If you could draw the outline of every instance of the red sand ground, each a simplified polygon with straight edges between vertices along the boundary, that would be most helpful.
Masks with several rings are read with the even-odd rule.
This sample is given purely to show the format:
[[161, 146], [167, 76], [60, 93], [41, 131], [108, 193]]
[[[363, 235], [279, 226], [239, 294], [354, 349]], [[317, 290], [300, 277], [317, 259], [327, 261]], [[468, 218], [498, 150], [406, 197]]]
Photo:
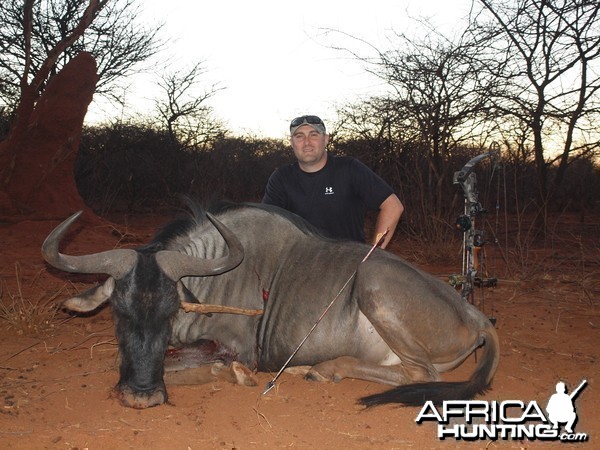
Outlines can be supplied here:
[[[275, 389], [265, 396], [260, 393], [273, 374], [260, 374], [258, 387], [244, 387], [222, 383], [199, 386], [169, 388], [171, 404], [145, 410], [124, 409], [110, 393], [118, 378], [118, 358], [109, 308], [90, 318], [76, 317], [55, 325], [50, 335], [38, 337], [16, 332], [5, 320], [0, 321], [0, 449], [114, 449], [141, 448], [158, 449], [351, 448], [403, 449], [408, 448], [600, 448], [600, 397], [597, 385], [600, 353], [599, 271], [597, 266], [564, 272], [545, 273], [525, 282], [501, 281], [498, 287], [487, 292], [486, 307], [493, 302], [501, 344], [501, 362], [491, 390], [481, 400], [535, 400], [544, 408], [558, 380], [563, 380], [571, 390], [585, 378], [589, 384], [575, 400], [579, 420], [575, 431], [588, 433], [589, 441], [584, 444], [531, 441], [439, 441], [434, 424], [416, 425], [415, 420], [420, 408], [385, 406], [365, 410], [355, 404], [357, 397], [382, 391], [384, 386], [357, 380], [345, 380], [338, 384], [310, 383], [297, 376], [282, 374]], [[0, 223], [0, 268], [2, 303], [6, 306], [22, 299], [35, 302], [55, 295], [58, 301], [92, 286], [97, 277], [59, 273], [47, 267], [40, 257], [40, 246], [45, 236], [58, 222], [52, 221]], [[63, 248], [66, 253], [80, 254], [140, 243], [148, 239], [155, 225], [146, 220], [146, 226], [139, 226], [124, 232], [125, 227], [96, 226], [79, 233]], [[450, 380], [466, 379], [471, 372], [475, 361], [472, 356], [458, 369], [444, 378]], [[434, 273], [447, 273], [457, 268], [430, 268]], [[68, 318], [60, 312], [59, 319]]]

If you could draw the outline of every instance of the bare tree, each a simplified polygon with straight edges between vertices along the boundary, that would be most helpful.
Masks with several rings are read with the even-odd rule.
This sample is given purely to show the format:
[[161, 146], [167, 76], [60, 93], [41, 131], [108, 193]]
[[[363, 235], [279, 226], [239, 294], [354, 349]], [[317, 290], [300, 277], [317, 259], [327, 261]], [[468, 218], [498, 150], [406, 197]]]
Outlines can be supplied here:
[[[536, 165], [538, 191], [537, 198], [544, 218], [549, 199], [559, 187], [569, 164], [575, 159], [600, 149], [597, 122], [600, 108], [598, 60], [600, 55], [600, 2], [585, 0], [479, 0], [483, 9], [474, 17], [469, 30], [470, 35], [481, 51], [476, 56], [480, 64], [480, 70], [488, 73], [498, 81], [489, 92], [490, 105], [500, 114], [519, 124], [518, 129], [528, 129]], [[554, 164], [558, 166], [555, 177], [549, 181], [549, 167]]]
[[157, 36], [163, 25], [141, 26], [138, 19], [139, 7], [135, 0], [3, 0], [0, 12], [0, 99], [13, 110], [22, 98], [24, 87], [37, 99], [50, 79], [69, 61], [82, 50], [91, 53], [97, 61], [99, 80], [95, 91], [119, 101], [119, 96], [112, 92], [116, 81], [132, 73], [135, 67], [155, 54], [162, 46]]
[[213, 108], [207, 103], [221, 88], [214, 84], [205, 89], [199, 88], [203, 84], [201, 78], [206, 72], [203, 66], [204, 62], [198, 62], [188, 70], [184, 72], [174, 72], [163, 74], [158, 84], [165, 96], [155, 100], [155, 106], [160, 118], [165, 124], [173, 142], [178, 142], [186, 148], [205, 148], [207, 144], [226, 133], [222, 123], [213, 116]]
[[449, 180], [449, 158], [463, 145], [484, 147], [492, 140], [504, 142], [506, 148], [521, 159], [533, 156], [536, 168], [536, 203], [540, 208], [540, 225], [544, 225], [549, 200], [559, 189], [569, 166], [576, 159], [600, 153], [600, 134], [597, 127], [600, 109], [600, 21], [599, 16], [600, 2], [587, 0], [474, 0], [473, 12], [465, 32], [452, 40], [446, 39], [424, 20], [420, 25], [428, 33], [424, 39], [415, 39], [399, 34], [394, 41], [394, 51], [375, 51], [376, 57], [368, 59], [352, 53], [366, 63], [368, 70], [386, 81], [391, 88], [389, 97], [397, 111], [395, 126], [404, 128], [404, 132], [394, 135], [410, 137], [419, 143], [428, 164], [428, 172], [422, 179], [424, 205], [437, 205], [431, 210], [438, 218], [445, 197], [441, 195]]
[[[84, 116], [95, 89], [109, 91], [109, 85], [117, 78], [130, 72], [134, 65], [155, 53], [158, 48], [156, 38], [157, 28], [145, 30], [133, 24], [136, 11], [132, 0], [4, 0], [0, 9], [0, 93], [4, 102], [14, 110], [9, 133], [0, 144], [0, 195], [7, 195], [11, 202], [23, 211], [33, 202], [32, 198], [63, 189], [55, 183], [68, 183], [70, 198], [77, 197], [72, 172], [73, 156], [77, 150]], [[70, 121], [51, 137], [46, 136], [41, 143], [35, 139], [47, 131], [33, 112], [46, 111], [44, 102], [39, 101], [53, 81], [62, 79], [57, 75], [69, 69], [69, 76], [74, 76], [72, 62], [76, 60], [86, 71], [85, 76], [74, 77], [84, 85], [85, 92], [76, 107], [69, 107]], [[61, 82], [61, 94], [69, 95], [74, 84], [65, 87]], [[51, 208], [41, 200], [37, 203]], [[53, 96], [58, 93], [56, 87]], [[36, 164], [30, 164], [35, 158]]]
[[330, 131], [332, 151], [355, 156], [382, 176], [390, 183], [398, 187], [402, 186], [401, 166], [404, 162], [405, 151], [407, 144], [415, 141], [402, 125], [402, 112], [393, 99], [384, 96], [374, 97], [352, 103], [346, 104], [337, 108], [337, 121]]
[[395, 50], [381, 55], [380, 68], [379, 72], [394, 89], [398, 104], [403, 105], [404, 125], [412, 128], [414, 133], [430, 152], [426, 156], [435, 179], [440, 189], [447, 180], [447, 168], [445, 164], [451, 151], [462, 143], [473, 141], [473, 129], [480, 128], [487, 115], [485, 92], [488, 88], [489, 81], [481, 77], [479, 72], [473, 67], [473, 53], [477, 50], [467, 42], [459, 41], [453, 44], [440, 36], [430, 34], [420, 42], [402, 35], [398, 36], [400, 51]]
[[[434, 217], [441, 220], [448, 210], [448, 187], [452, 182], [453, 167], [449, 164], [451, 157], [467, 144], [472, 145], [476, 135], [484, 145], [493, 123], [489, 118], [486, 95], [494, 79], [482, 75], [474, 64], [474, 56], [478, 50], [468, 39], [458, 38], [454, 43], [442, 36], [428, 22], [421, 22], [428, 32], [424, 38], [413, 38], [400, 33], [394, 37], [394, 49], [386, 51], [374, 49], [377, 56], [369, 59], [361, 58], [366, 64], [367, 70], [385, 81], [391, 90], [385, 102], [370, 102], [378, 108], [390, 108], [387, 114], [372, 108], [373, 116], [372, 120], [387, 120], [374, 127], [380, 131], [391, 128], [396, 130], [388, 134], [402, 141], [397, 147], [409, 147], [413, 153], [420, 152], [405, 161], [414, 164], [409, 174], [413, 184], [419, 187], [418, 200], [411, 210], [424, 219]], [[348, 122], [351, 116], [344, 114], [344, 120]]]

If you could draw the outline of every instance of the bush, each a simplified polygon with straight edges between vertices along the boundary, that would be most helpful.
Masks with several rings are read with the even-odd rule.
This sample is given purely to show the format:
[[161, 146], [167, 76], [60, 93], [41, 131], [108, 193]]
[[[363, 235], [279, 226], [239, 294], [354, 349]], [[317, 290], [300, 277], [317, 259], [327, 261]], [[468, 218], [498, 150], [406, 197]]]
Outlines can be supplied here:
[[75, 168], [75, 176], [78, 188], [86, 204], [100, 215], [118, 212], [130, 213], [168, 209], [179, 203], [176, 197], [186, 194], [202, 201], [217, 198], [224, 198], [234, 201], [260, 201], [269, 176], [276, 167], [290, 161], [291, 154], [281, 142], [270, 140], [231, 138], [219, 138], [207, 149], [200, 150], [184, 148], [170, 139], [168, 133], [143, 124], [129, 123], [117, 123], [109, 126], [86, 128], [83, 134]]

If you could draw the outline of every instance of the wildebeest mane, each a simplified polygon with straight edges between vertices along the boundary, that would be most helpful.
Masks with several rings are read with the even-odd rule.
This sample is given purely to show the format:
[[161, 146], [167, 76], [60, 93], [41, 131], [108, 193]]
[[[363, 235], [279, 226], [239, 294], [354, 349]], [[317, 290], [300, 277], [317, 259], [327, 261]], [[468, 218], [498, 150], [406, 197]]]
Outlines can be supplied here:
[[178, 237], [187, 235], [192, 229], [198, 225], [197, 220], [192, 216], [178, 218], [166, 225], [155, 233], [150, 243], [143, 247], [146, 249], [154, 251], [158, 251], [166, 248], [169, 243]]
[[185, 216], [177, 218], [166, 225], [155, 234], [150, 243], [141, 248], [145, 250], [158, 251], [167, 248], [168, 244], [177, 238], [188, 234], [196, 227], [202, 225], [207, 221], [206, 212], [216, 215], [227, 212], [248, 208], [254, 208], [262, 210], [272, 214], [280, 216], [286, 219], [306, 235], [318, 237], [322, 239], [332, 240], [320, 230], [298, 215], [286, 210], [272, 205], [248, 202], [242, 203], [237, 203], [223, 200], [210, 202], [209, 204], [204, 205], [197, 201], [189, 198], [183, 198], [187, 209]]
[[319, 237], [325, 239], [330, 239], [319, 229], [300, 216], [287, 210], [270, 204], [247, 202], [241, 203], [237, 203], [225, 201], [221, 201], [210, 206], [207, 210], [211, 213], [216, 214], [223, 212], [246, 208], [256, 208], [284, 218], [290, 222], [301, 231], [307, 235]]

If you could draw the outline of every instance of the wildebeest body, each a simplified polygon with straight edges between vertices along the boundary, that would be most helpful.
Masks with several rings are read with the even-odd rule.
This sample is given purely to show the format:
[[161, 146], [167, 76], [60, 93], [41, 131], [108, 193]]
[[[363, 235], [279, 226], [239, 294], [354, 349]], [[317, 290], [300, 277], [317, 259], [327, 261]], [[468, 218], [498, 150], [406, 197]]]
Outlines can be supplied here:
[[[138, 307], [151, 314], [158, 309], [157, 320], [167, 321], [161, 329], [170, 333], [169, 342], [173, 345], [187, 345], [203, 339], [221, 342], [235, 352], [238, 360], [259, 370], [274, 371], [281, 368], [347, 280], [356, 271], [355, 276], [292, 360], [290, 365], [310, 365], [309, 379], [339, 380], [345, 377], [354, 377], [392, 385], [405, 385], [420, 382], [418, 394], [438, 399], [449, 396], [473, 396], [487, 387], [498, 363], [498, 340], [494, 329], [485, 316], [474, 307], [462, 300], [452, 287], [388, 252], [378, 249], [363, 263], [359, 264], [370, 249], [369, 245], [323, 238], [298, 218], [276, 208], [262, 205], [245, 205], [226, 208], [215, 214], [220, 222], [240, 241], [244, 255], [242, 262], [223, 273], [207, 276], [182, 277], [184, 288], [175, 289], [176, 280], [153, 273], [157, 269], [150, 264], [154, 277], [169, 286], [160, 288], [166, 295], [153, 299], [151, 293], [142, 296], [144, 305]], [[201, 260], [225, 259], [229, 249], [220, 232], [198, 212], [194, 220], [174, 233], [163, 232], [151, 247], [189, 255]], [[440, 380], [439, 373], [456, 367], [476, 348], [485, 343], [486, 347], [477, 370], [467, 383], [429, 383]], [[264, 310], [261, 316], [222, 314], [203, 315], [176, 310], [181, 300]], [[128, 301], [110, 296], [116, 310], [117, 334], [120, 341], [132, 339], [132, 330], [119, 330], [123, 325], [118, 304]], [[407, 395], [413, 395], [409, 387], [394, 389], [390, 397], [381, 397], [371, 402], [400, 401]], [[122, 356], [134, 363], [141, 353], [121, 345]], [[131, 383], [121, 375], [121, 383], [137, 389], [136, 374]], [[157, 370], [154, 359], [146, 355], [143, 363], [153, 365], [148, 370]], [[121, 274], [115, 285], [126, 284], [132, 290], [130, 282]], [[169, 265], [157, 256], [158, 271]], [[145, 292], [145, 287], [137, 285], [134, 289]], [[151, 392], [151, 386], [146, 386], [143, 392]]]

